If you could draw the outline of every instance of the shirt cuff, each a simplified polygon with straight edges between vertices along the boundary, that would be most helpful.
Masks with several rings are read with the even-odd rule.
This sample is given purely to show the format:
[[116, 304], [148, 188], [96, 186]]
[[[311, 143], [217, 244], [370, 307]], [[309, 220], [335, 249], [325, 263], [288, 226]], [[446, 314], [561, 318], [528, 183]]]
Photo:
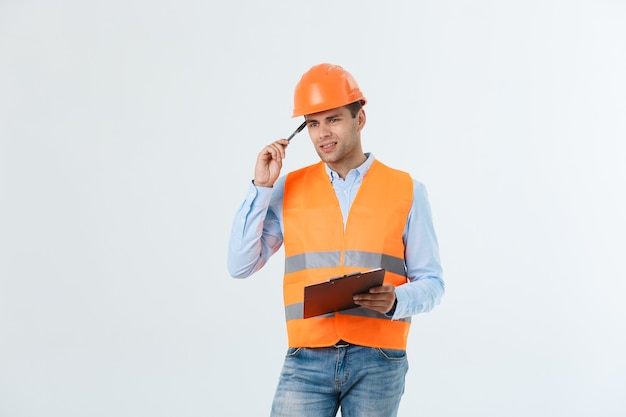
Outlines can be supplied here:
[[254, 180], [251, 180], [251, 184], [245, 199], [251, 204], [254, 200], [257, 200], [254, 204], [261, 203], [268, 205], [273, 191], [273, 188], [266, 187], [262, 187], [254, 185]]
[[395, 287], [395, 291], [396, 297], [396, 301], [391, 311], [386, 314], [391, 317], [392, 320], [399, 320], [404, 318], [403, 311], [406, 311], [407, 307], [408, 299], [406, 292], [406, 289], [401, 287], [408, 284], [406, 284]]

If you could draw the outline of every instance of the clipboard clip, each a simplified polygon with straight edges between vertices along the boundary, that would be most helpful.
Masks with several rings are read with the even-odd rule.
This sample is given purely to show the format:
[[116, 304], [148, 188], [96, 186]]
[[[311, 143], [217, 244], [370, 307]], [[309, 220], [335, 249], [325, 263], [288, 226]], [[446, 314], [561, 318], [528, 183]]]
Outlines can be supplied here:
[[351, 277], [359, 277], [361, 274], [361, 272], [354, 272], [356, 273], [347, 274], [342, 276], [336, 277], [330, 279], [329, 282], [333, 283], [340, 280]]

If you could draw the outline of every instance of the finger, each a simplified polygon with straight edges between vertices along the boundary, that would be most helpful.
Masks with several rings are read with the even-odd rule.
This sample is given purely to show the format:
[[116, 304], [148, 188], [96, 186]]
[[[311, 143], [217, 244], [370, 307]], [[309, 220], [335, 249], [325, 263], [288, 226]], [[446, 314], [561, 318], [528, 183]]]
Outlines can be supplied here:
[[286, 139], [279, 139], [273, 144], [279, 151], [281, 158], [284, 159], [285, 157], [285, 151], [289, 143]]
[[390, 284], [383, 284], [382, 286], [374, 287], [370, 288], [369, 293], [373, 294], [384, 293], [394, 292], [394, 286]]
[[382, 314], [384, 314], [388, 312], [392, 308], [393, 304], [394, 303], [355, 303], [361, 307], [376, 311]]
[[369, 308], [377, 308], [389, 306], [389, 305], [393, 303], [389, 300], [361, 300], [357, 302], [354, 303], [361, 306]]
[[280, 146], [278, 146], [274, 144], [269, 144], [271, 145], [266, 146], [263, 151], [262, 153], [266, 160], [281, 160], [283, 157], [284, 153]]
[[370, 294], [367, 293], [363, 294], [354, 295], [353, 300], [356, 302], [388, 302], [395, 299], [395, 295], [388, 293]]
[[284, 159], [285, 155], [284, 148], [281, 144], [275, 142], [265, 147], [265, 153], [271, 157], [268, 159], [276, 160], [280, 160]]

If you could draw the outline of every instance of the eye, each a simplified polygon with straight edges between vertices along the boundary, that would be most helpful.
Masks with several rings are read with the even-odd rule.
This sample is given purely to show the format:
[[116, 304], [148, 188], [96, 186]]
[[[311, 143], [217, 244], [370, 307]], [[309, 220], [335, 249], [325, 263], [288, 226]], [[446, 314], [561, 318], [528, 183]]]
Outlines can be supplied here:
[[317, 122], [311, 122], [307, 124], [309, 125], [307, 126], [312, 127], [316, 127], [320, 124]]
[[339, 121], [341, 119], [337, 118], [331, 118], [330, 121], [330, 123], [335, 123]]

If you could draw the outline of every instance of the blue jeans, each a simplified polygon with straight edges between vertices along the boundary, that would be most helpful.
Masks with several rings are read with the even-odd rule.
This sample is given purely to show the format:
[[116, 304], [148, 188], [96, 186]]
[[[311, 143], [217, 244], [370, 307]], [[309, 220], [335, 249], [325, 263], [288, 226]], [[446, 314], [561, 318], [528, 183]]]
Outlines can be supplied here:
[[272, 417], [334, 417], [341, 406], [342, 417], [396, 417], [401, 397], [404, 391], [405, 376], [408, 369], [406, 351], [374, 348], [352, 345], [341, 347], [317, 348], [289, 348], [284, 363], [272, 407]]

